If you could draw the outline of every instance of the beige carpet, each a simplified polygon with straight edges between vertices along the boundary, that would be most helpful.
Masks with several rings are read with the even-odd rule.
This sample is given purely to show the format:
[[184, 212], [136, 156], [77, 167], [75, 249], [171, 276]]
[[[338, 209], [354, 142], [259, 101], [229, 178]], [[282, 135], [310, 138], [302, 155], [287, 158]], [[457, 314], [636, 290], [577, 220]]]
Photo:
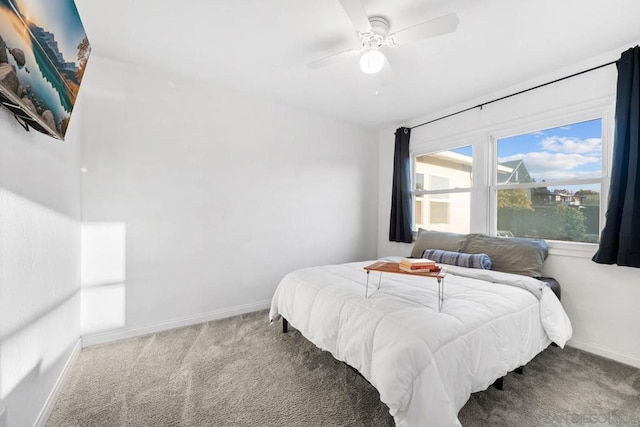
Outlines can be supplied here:
[[[250, 314], [84, 349], [73, 367], [47, 425], [51, 427], [70, 426], [394, 426], [393, 421], [375, 389], [352, 369], [319, 350], [292, 328], [288, 334], [281, 334], [281, 324], [270, 327], [267, 322], [267, 312]], [[505, 391], [499, 391], [491, 387], [486, 391], [474, 394], [458, 415], [464, 426], [541, 426], [545, 425], [640, 426], [640, 370], [613, 362], [573, 349], [548, 348], [525, 367], [525, 375], [509, 374], [505, 380]]]

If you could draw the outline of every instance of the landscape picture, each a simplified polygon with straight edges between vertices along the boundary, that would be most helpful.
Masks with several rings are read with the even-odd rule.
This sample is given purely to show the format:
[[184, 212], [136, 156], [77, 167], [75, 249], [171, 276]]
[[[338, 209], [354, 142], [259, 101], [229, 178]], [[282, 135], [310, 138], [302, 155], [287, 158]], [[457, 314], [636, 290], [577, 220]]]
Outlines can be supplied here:
[[17, 119], [25, 126], [30, 125], [37, 130], [63, 140], [68, 126], [90, 53], [90, 45], [73, 0], [0, 0], [0, 102], [15, 114]]

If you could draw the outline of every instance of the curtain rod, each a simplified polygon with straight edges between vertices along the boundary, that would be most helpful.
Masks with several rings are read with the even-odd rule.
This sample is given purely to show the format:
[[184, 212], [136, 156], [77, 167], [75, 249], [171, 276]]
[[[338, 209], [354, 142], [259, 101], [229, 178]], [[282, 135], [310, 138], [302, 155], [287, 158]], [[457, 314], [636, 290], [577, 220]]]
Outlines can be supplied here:
[[414, 129], [429, 124], [472, 110], [478, 108], [482, 109], [486, 105], [496, 102], [521, 94], [552, 84], [571, 78], [617, 63], [617, 61], [612, 61], [586, 70], [584, 70], [573, 74], [548, 82], [523, 90], [482, 103], [475, 106], [464, 109], [438, 118], [413, 126], [409, 129]]

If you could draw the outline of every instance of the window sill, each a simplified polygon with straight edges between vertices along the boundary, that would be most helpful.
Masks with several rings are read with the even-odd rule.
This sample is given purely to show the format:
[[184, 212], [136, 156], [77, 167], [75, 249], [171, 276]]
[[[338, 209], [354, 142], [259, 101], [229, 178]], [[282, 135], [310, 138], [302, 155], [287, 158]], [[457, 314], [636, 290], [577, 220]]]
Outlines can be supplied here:
[[597, 250], [599, 244], [593, 243], [569, 242], [563, 241], [547, 240], [549, 248], [549, 255], [564, 256], [591, 259]]

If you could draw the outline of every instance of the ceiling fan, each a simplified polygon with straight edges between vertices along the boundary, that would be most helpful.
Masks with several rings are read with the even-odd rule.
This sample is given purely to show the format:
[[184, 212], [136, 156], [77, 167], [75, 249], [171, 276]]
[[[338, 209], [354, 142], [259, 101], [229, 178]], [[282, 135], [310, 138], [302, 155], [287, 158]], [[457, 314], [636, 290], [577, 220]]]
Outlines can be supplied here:
[[380, 49], [386, 46], [391, 48], [411, 42], [454, 32], [458, 26], [459, 20], [455, 13], [448, 14], [390, 33], [390, 24], [387, 18], [380, 16], [368, 16], [361, 0], [339, 0], [343, 8], [355, 27], [360, 39], [361, 47], [357, 49], [352, 49], [334, 54], [308, 62], [307, 66], [312, 69], [318, 69], [342, 60], [360, 55], [360, 67], [364, 73], [373, 74], [380, 72], [388, 62]]

